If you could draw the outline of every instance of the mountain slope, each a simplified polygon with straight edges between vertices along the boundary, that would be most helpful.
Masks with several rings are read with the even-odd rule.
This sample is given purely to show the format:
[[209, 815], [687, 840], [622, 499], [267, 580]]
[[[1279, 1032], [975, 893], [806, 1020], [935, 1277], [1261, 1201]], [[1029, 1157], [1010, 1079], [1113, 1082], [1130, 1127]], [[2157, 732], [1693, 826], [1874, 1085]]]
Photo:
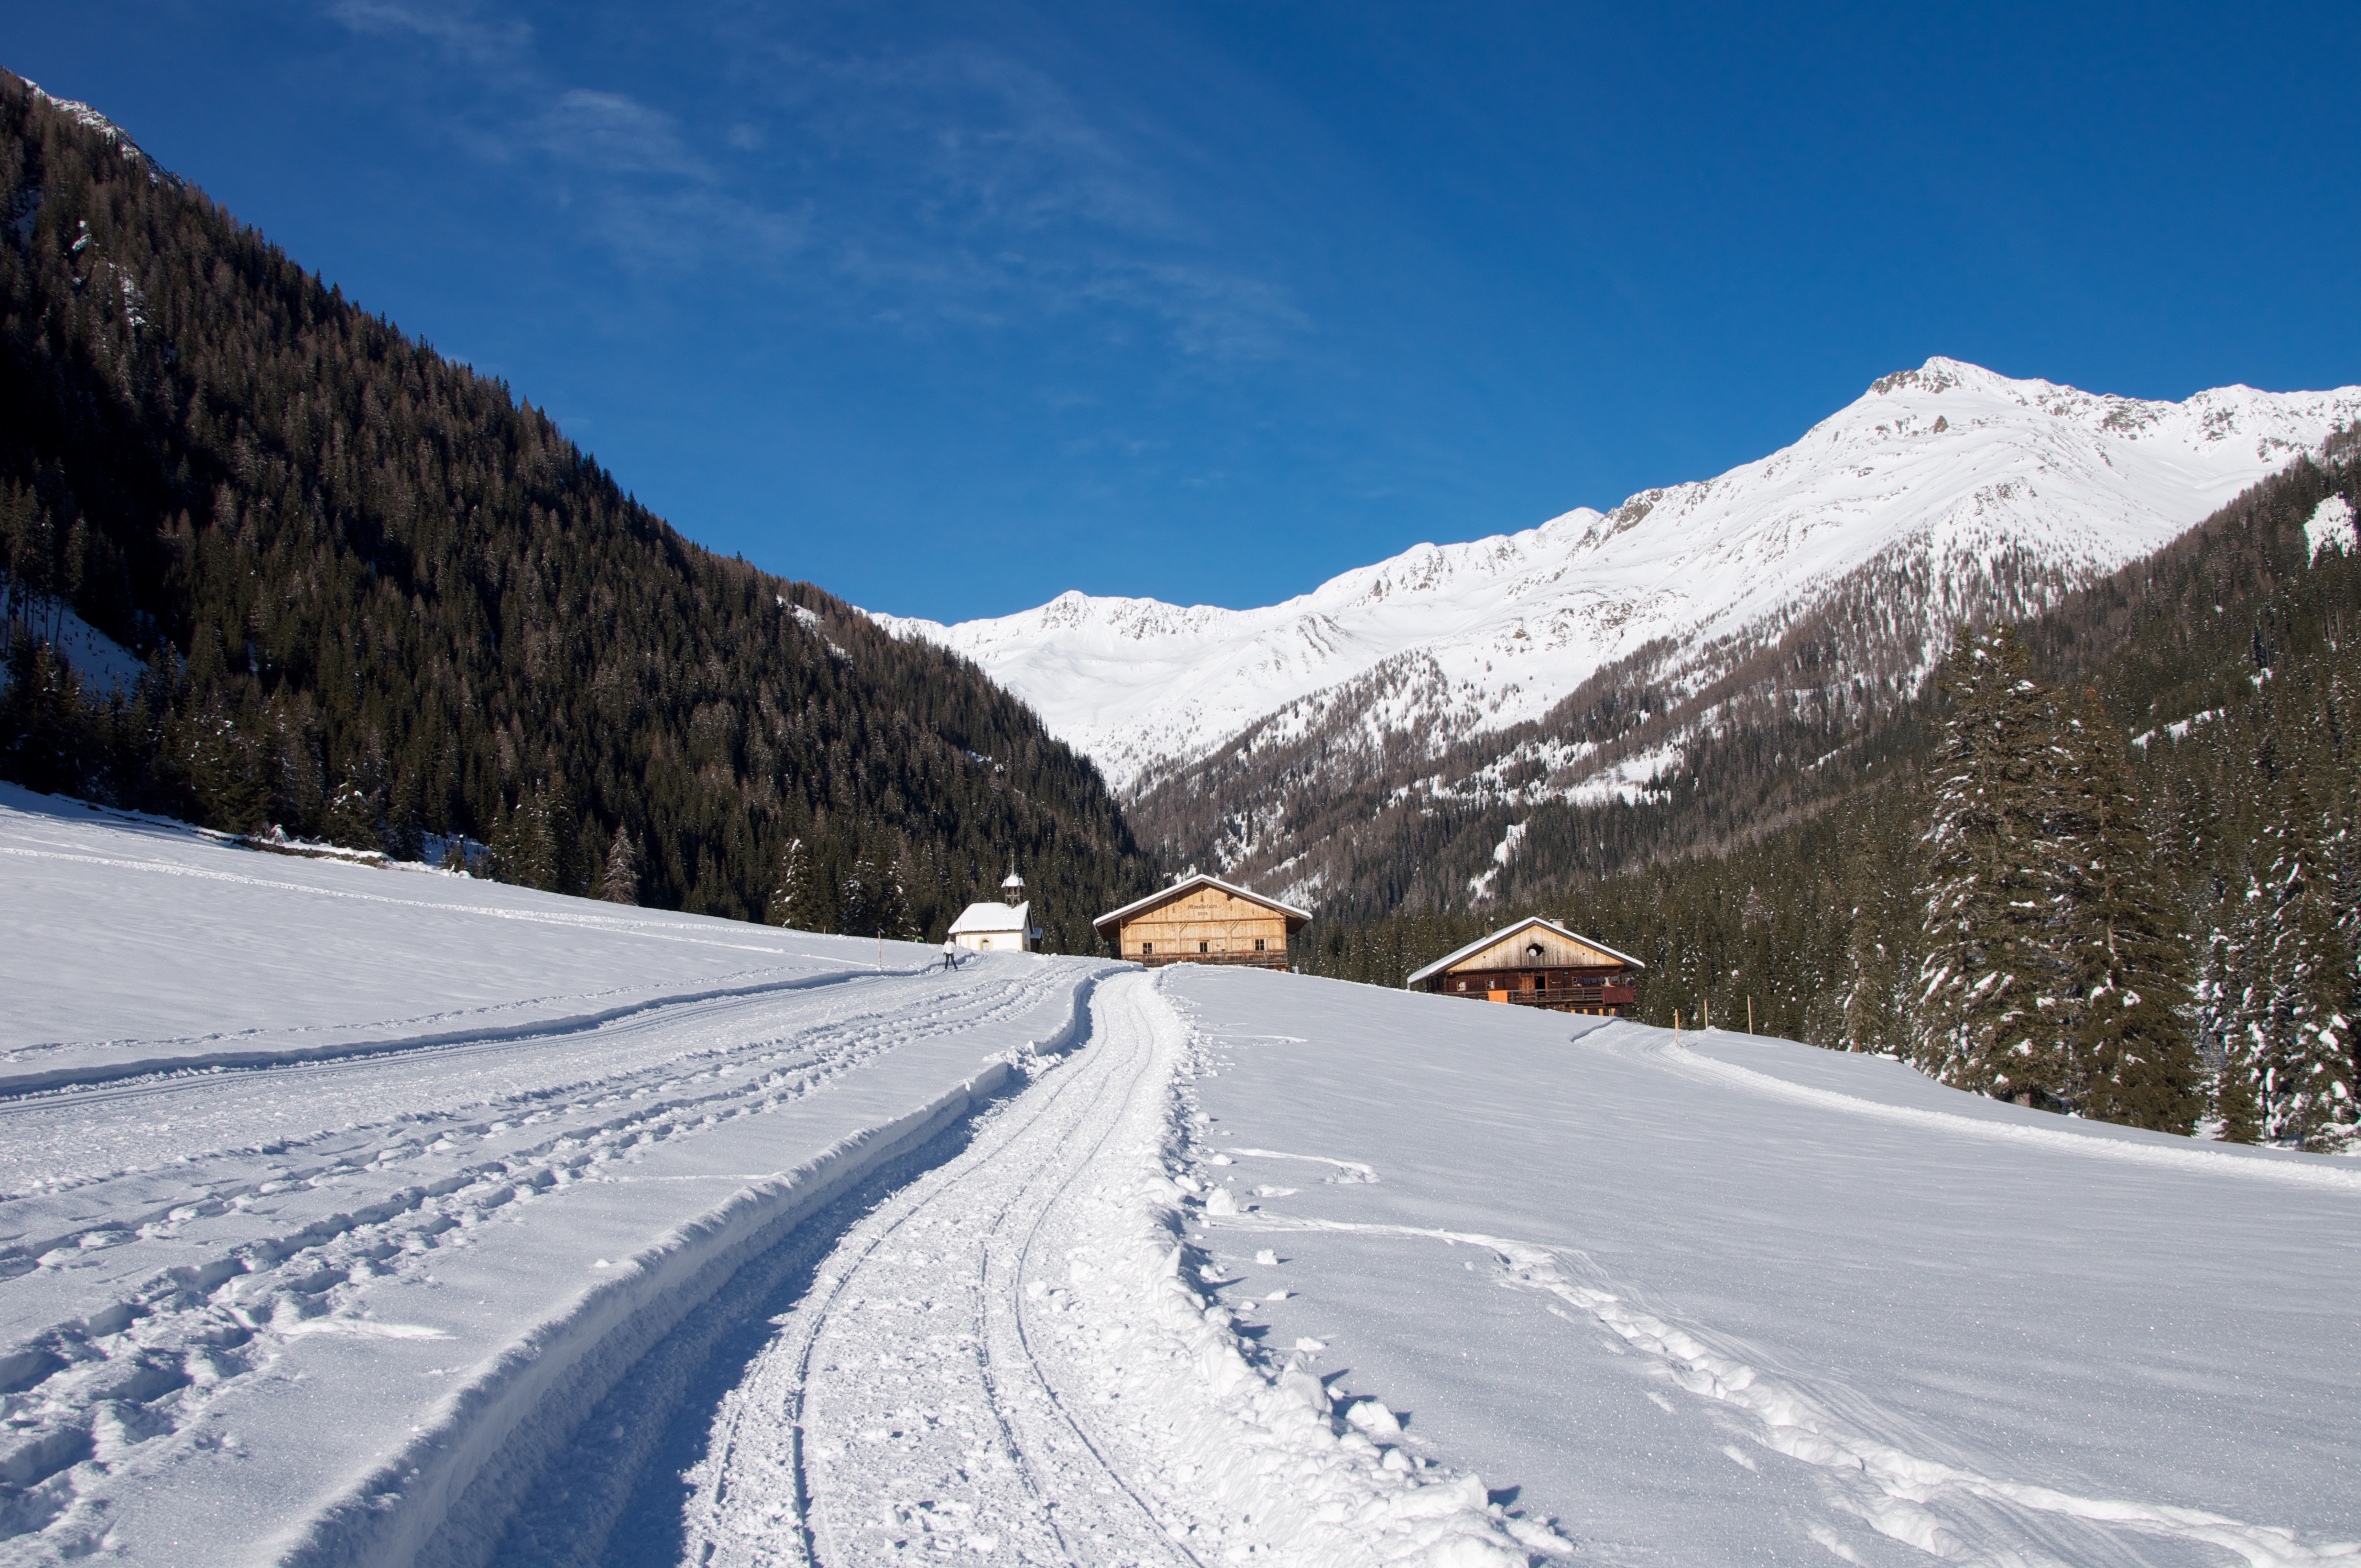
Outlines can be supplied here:
[[1240, 611], [1069, 595], [1025, 614], [952, 626], [879, 617], [883, 625], [964, 652], [1039, 709], [1054, 731], [1095, 757], [1135, 803], [1135, 826], [1174, 853], [1292, 877], [1297, 894], [1336, 891], [1342, 872], [1289, 863], [1316, 839], [1285, 805], [1290, 791], [1334, 795], [1376, 782], [1430, 805], [1468, 807], [1637, 795], [1687, 738], [1745, 727], [1751, 707], [1884, 709], [1917, 687], [1960, 616], [2036, 612], [2073, 587], [2157, 548], [2361, 413], [2361, 388], [2288, 395], [2224, 388], [2177, 404], [2102, 397], [1939, 358], [1883, 379], [1788, 448], [1711, 480], [1641, 493], [1607, 514], [1581, 509], [1530, 531], [1450, 546], [1422, 545], [1273, 608]]
[[[868, 932], [880, 883], [898, 876], [922, 931], [1022, 862], [1051, 941], [1097, 950], [1089, 916], [1143, 889], [1148, 872], [1095, 771], [961, 658], [888, 637], [825, 592], [700, 550], [640, 505], [541, 412], [358, 309], [181, 181], [163, 176], [111, 126], [0, 72], [0, 597], [11, 609], [15, 676], [0, 711], [0, 774], [245, 830], [265, 822], [414, 854], [423, 834], [488, 839], [508, 880], [572, 893], [609, 881], [649, 903], [743, 917], [765, 913], [789, 842], [801, 839], [821, 919]], [[34, 630], [61, 625], [61, 606], [149, 663], [130, 701], [88, 713]]]
[[[2027, 1036], [2085, 1042], [2077, 1022], [2105, 992], [2083, 969], [2100, 946], [2120, 954], [2113, 907], [2102, 945], [2088, 879], [2109, 861], [2092, 839], [2081, 782], [2095, 751], [2113, 750], [2146, 849], [2132, 859], [2158, 948], [2178, 955], [2150, 999], [2173, 1010], [2205, 1059], [2217, 1135], [2334, 1148], [2352, 1136], [2348, 1104], [2305, 1125], [2304, 1079], [2288, 1069], [2322, 1009], [2353, 1017], [2361, 991], [2361, 799], [2354, 711], [2361, 659], [2350, 629], [2360, 600], [2361, 433], [2348, 431], [2253, 488], [2188, 533], [2019, 625], [2039, 719], [2026, 739], [2041, 797], [2023, 861], [2058, 873], [2032, 961], [2050, 1026]], [[1512, 912], [1556, 915], [1645, 960], [1642, 1017], [1743, 1023], [1832, 1048], [1910, 1053], [1924, 1013], [1931, 827], [1939, 805], [1932, 750], [1958, 718], [1957, 694], [1931, 685], [1896, 711], [1869, 718], [1833, 756], [1795, 750], [1802, 729], [1785, 731], [1786, 762], [1729, 740], [1691, 742], [1666, 771], [1665, 788], [1634, 803], [1548, 804], [1511, 817], [1498, 808], [1452, 826], [1478, 845], [1517, 823], [1516, 853], [1488, 867], [1495, 905], [1473, 911], [1441, 852], [1405, 874], [1404, 907], [1373, 919], [1375, 898], [1336, 900], [1301, 943], [1307, 968], [1388, 986]], [[2352, 1084], [2350, 1049], [2322, 1076]], [[2123, 1115], [2086, 1102], [2083, 1115]]]

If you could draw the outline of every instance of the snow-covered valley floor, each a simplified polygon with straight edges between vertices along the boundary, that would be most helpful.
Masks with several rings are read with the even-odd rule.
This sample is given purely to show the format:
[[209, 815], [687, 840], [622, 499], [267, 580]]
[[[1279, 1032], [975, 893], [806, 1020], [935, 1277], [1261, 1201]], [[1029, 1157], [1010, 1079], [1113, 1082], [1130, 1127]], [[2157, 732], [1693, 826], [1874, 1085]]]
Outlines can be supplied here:
[[2073, 1124], [1943, 1091], [1893, 1062], [1726, 1035], [1683, 1035], [1265, 973], [995, 956], [943, 975], [925, 950], [587, 904], [463, 879], [269, 856], [10, 790], [0, 811], [0, 1563], [1387, 1563], [2293, 1564], [2360, 1559], [2361, 1168]]

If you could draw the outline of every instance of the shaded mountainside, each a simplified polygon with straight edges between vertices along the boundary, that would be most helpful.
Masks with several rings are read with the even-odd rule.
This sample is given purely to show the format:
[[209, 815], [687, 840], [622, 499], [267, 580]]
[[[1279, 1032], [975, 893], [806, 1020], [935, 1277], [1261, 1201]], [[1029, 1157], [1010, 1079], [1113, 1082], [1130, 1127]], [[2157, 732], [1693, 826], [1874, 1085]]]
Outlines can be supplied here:
[[[265, 824], [414, 854], [424, 834], [483, 839], [509, 881], [752, 919], [777, 904], [790, 844], [803, 846], [794, 900], [804, 917], [851, 928], [901, 922], [934, 932], [1018, 861], [1052, 947], [1097, 951], [1088, 916], [1151, 886], [1151, 872], [1095, 770], [961, 657], [894, 639], [826, 592], [698, 549], [635, 501], [540, 411], [352, 304], [91, 115], [0, 72], [0, 571], [15, 641], [0, 762], [17, 780], [244, 829]], [[71, 610], [147, 661], [135, 689], [86, 707], [38, 636]]]
[[[2025, 711], [2009, 758], [2021, 830], [1995, 868], [2023, 881], [2036, 997], [2020, 1037], [2056, 1047], [2066, 1064], [2033, 1101], [2092, 1113], [2090, 1069], [2071, 1045], [2110, 985], [2081, 970], [2093, 950], [2125, 944], [2077, 923], [2120, 896], [2125, 839], [2101, 839], [2084, 817], [2095, 774], [2113, 773], [2169, 959], [2155, 984], [2211, 1075], [2210, 1114], [2233, 1134], [2330, 1146], [2352, 1127], [2353, 1048], [2340, 1032], [2356, 1000], [2356, 934], [2361, 927], [2361, 850], [2351, 828], [2361, 807], [2361, 555], [2354, 534], [2361, 477], [2350, 433], [2248, 492], [2180, 540], [2021, 623]], [[1497, 875], [1497, 905], [1472, 912], [1453, 881], [1405, 869], [1403, 906], [1356, 918], [1324, 910], [1305, 943], [1312, 968], [1386, 985], [1512, 913], [1551, 913], [1646, 960], [1641, 1014], [1653, 1022], [1713, 1020], [1839, 1047], [1902, 1052], [1936, 1069], [1942, 958], [1927, 946], [1945, 875], [1928, 841], [1959, 771], [1952, 753], [1981, 721], [1962, 706], [1974, 644], [1954, 651], [1941, 684], [1850, 728], [1795, 716], [1677, 751], [1653, 799], [1535, 810]], [[2301, 1068], [2346, 1084], [2347, 1100], [2305, 1102], [2290, 1078], [2301, 1049], [2332, 1065]], [[2186, 1129], [2174, 1115], [2115, 1117]]]

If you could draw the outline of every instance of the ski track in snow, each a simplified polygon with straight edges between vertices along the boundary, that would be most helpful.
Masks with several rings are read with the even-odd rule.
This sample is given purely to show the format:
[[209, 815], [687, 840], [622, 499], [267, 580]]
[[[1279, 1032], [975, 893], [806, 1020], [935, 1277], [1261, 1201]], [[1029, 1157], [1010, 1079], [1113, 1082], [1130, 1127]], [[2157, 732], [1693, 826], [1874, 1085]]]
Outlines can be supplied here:
[[[705, 998], [638, 1009], [555, 1050], [544, 1033], [294, 1067], [192, 1074], [0, 1102], [0, 1148], [17, 1191], [0, 1200], [0, 1347], [6, 1428], [0, 1464], [10, 1491], [0, 1515], [0, 1561], [32, 1532], [65, 1553], [102, 1525], [108, 1496], [166, 1460], [217, 1398], [269, 1374], [288, 1341], [310, 1336], [439, 1337], [432, 1331], [352, 1315], [355, 1301], [373, 1279], [422, 1279], [507, 1209], [584, 1183], [627, 1181], [648, 1148], [806, 1098], [886, 1050], [1026, 1012], [1072, 983], [1071, 974], [1046, 968], [1021, 971], [1008, 985], [926, 995], [914, 1009], [907, 981]], [[90, 1311], [94, 1270], [115, 1282], [112, 1304]], [[723, 1172], [686, 1179], [719, 1184], [769, 1174]], [[126, 1148], [151, 1162], [131, 1170], [113, 1163]]]
[[1181, 1209], [1196, 1198], [1173, 1080], [1188, 1049], [1182, 1028], [1146, 976], [1126, 976], [1099, 988], [1091, 1044], [994, 1113], [965, 1153], [896, 1194], [848, 1235], [719, 1415], [689, 1508], [688, 1561], [719, 1565], [873, 1563], [941, 1551], [1039, 1563], [1182, 1564], [1249, 1560], [1303, 1564], [1512, 1564], [1566, 1547], [1544, 1529], [1490, 1506], [1482, 1482], [1371, 1440], [1360, 1428], [1391, 1426], [1357, 1409], [1340, 1414], [1300, 1355], [1269, 1355], [1235, 1332], [1230, 1313], [1188, 1283], [1197, 1266], [1179, 1239]]
[[[1906, 1423], [1877, 1420], [1883, 1413], [1851, 1389], [1844, 1394], [1850, 1420], [1809, 1390], [1805, 1380], [1772, 1376], [1748, 1362], [1744, 1350], [1704, 1326], [1672, 1321], [1645, 1308], [1631, 1287], [1612, 1280], [1580, 1251], [1477, 1233], [1422, 1227], [1257, 1215], [1207, 1220], [1214, 1230], [1251, 1234], [1323, 1232], [1444, 1242], [1492, 1252], [1503, 1284], [1548, 1295], [1582, 1313], [1663, 1367], [1682, 1389], [1750, 1417], [1745, 1434], [1766, 1450], [1830, 1471], [1847, 1484], [1834, 1500], [1881, 1533], [1945, 1561], [1985, 1568], [2067, 1568], [2070, 1562], [2019, 1543], [1998, 1544], [1972, 1506], [1986, 1503], [2015, 1518], [2018, 1534], [2038, 1537], [2041, 1527], [2025, 1528], [2024, 1515], [2043, 1515], [2219, 1548], [2255, 1568], [2295, 1568], [2361, 1559], [2361, 1541], [2307, 1541], [2289, 1529], [2248, 1523], [2201, 1509], [2133, 1499], [2083, 1497], [2045, 1486], [2006, 1481], [1910, 1453], [1894, 1433]], [[1752, 1469], [1752, 1461], [1733, 1451], [1732, 1457]]]

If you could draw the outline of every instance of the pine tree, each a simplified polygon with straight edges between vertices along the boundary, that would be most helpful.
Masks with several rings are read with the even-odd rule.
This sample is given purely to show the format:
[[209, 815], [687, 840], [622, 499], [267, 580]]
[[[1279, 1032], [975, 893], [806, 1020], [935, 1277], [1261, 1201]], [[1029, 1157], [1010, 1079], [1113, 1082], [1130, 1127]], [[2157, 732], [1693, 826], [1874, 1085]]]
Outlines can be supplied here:
[[890, 834], [878, 828], [864, 834], [851, 866], [843, 880], [840, 910], [840, 930], [850, 936], [879, 936], [896, 940], [915, 939], [916, 931], [898, 864], [899, 854]]
[[1925, 944], [1913, 1054], [1922, 1069], [1947, 1084], [2028, 1104], [2062, 1100], [2070, 1090], [2070, 1069], [2054, 1012], [2056, 965], [2046, 938], [2056, 889], [2046, 831], [2047, 705], [2041, 689], [2026, 676], [2026, 655], [2010, 627], [1976, 635], [1961, 630], [1946, 671], [1945, 687], [1953, 703], [1937, 766], [1935, 814], [1925, 837], [1929, 877], [1923, 893]]
[[2216, 901], [2224, 916], [2207, 942], [2195, 1000], [2200, 1048], [2209, 1072], [2216, 1137], [2223, 1142], [2257, 1144], [2263, 1135], [2259, 1100], [2262, 1029], [2261, 987], [2251, 981], [2249, 957], [2259, 945], [2261, 891], [2247, 880], [2244, 895], [2234, 904]]
[[767, 899], [764, 913], [764, 922], [774, 927], [792, 927], [795, 923], [789, 913], [796, 898], [799, 880], [805, 870], [803, 842], [800, 837], [790, 839], [781, 858], [779, 876]]
[[2092, 696], [2061, 738], [2066, 785], [2056, 826], [2061, 841], [2059, 935], [2074, 1005], [2070, 1050], [2081, 1112], [2093, 1118], [2187, 1135], [2203, 1109], [2202, 1064], [2180, 1020], [2190, 1000], [2184, 920], [2177, 902], [2155, 874], [2155, 859], [2142, 812], [2128, 789], [2123, 741]]
[[625, 828], [620, 824], [607, 854], [598, 884], [598, 896], [603, 900], [620, 905], [637, 905], [639, 899], [641, 877], [637, 847]]
[[838, 928], [838, 905], [830, 892], [827, 865], [820, 847], [798, 838], [791, 840], [782, 858], [779, 880], [770, 897], [765, 918], [772, 924], [806, 931], [829, 932]]
[[2318, 815], [2299, 772], [2292, 773], [2276, 836], [2279, 849], [2265, 887], [2269, 948], [2266, 963], [2268, 999], [2260, 1029], [2260, 1097], [2264, 1133], [2271, 1139], [2318, 1151], [2342, 1147], [2354, 1137], [2356, 1112], [2352, 1031], [2345, 1012], [2352, 1003], [2353, 959], [2334, 907], [2330, 857], [2319, 841]]
[[1845, 856], [1846, 922], [1841, 990], [1838, 992], [1832, 1040], [1817, 1034], [1814, 1040], [1852, 1051], [1886, 1051], [1900, 1046], [1900, 1022], [1907, 1004], [1905, 956], [1902, 951], [1909, 886], [1905, 850], [1883, 817], [1873, 812], [1860, 825]]
[[384, 837], [380, 829], [376, 804], [358, 784], [349, 781], [339, 786], [326, 806], [323, 832], [328, 841], [346, 848], [368, 850], [383, 849]]

